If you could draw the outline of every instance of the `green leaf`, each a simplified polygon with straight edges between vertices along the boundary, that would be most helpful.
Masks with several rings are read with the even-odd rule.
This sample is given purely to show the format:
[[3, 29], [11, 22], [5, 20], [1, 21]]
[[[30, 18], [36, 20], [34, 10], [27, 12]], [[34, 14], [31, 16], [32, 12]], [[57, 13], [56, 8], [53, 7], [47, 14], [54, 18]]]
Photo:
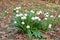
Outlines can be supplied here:
[[29, 13], [29, 15], [28, 15], [26, 20], [28, 25], [29, 24], [30, 24], [32, 20], [30, 19], [35, 16], [34, 13]]
[[39, 38], [43, 35], [42, 32], [41, 33], [38, 29], [37, 32]]
[[39, 39], [42, 40], [47, 40], [45, 39]]
[[35, 29], [37, 30], [32, 30], [34, 36], [37, 37], [41, 38], [42, 34], [39, 30]]
[[19, 17], [15, 18], [15, 21], [18, 23], [22, 22], [21, 21], [21, 19], [22, 18]]
[[8, 16], [8, 13], [3, 13], [3, 16]]
[[42, 28], [45, 32], [46, 31], [48, 27], [48, 24], [45, 20], [42, 24]]
[[31, 30], [27, 30], [28, 35], [31, 40], [32, 36]]
[[36, 30], [32, 30], [34, 36], [37, 37], [37, 33]]

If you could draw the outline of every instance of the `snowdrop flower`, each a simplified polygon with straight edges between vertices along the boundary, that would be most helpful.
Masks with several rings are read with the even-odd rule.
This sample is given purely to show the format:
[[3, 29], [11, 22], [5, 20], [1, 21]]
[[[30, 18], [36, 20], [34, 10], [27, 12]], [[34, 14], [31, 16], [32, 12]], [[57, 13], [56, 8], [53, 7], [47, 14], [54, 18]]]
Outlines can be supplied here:
[[49, 13], [48, 12], [44, 14], [46, 17], [49, 17]]
[[47, 18], [44, 18], [44, 20], [47, 20]]
[[14, 23], [17, 23], [15, 20]]
[[19, 10], [16, 10], [16, 13], [19, 13]]
[[36, 16], [35, 19], [39, 19], [40, 18]]
[[38, 20], [39, 21], [41, 21], [40, 17]]
[[21, 14], [20, 12], [19, 16], [23, 16], [22, 12]]
[[14, 8], [14, 10], [18, 10], [22, 8], [21, 7], [18, 7]]
[[23, 14], [16, 14], [16, 17], [23, 16]]
[[47, 17], [49, 17], [49, 15], [44, 15]]
[[48, 28], [51, 28], [52, 24], [50, 24], [49, 23]]
[[29, 24], [28, 26], [27, 24], [26, 28], [30, 28]]
[[44, 14], [49, 15], [49, 13], [47, 12]]
[[24, 16], [27, 16], [27, 14], [24, 14]]
[[9, 13], [7, 11], [4, 12]]
[[21, 7], [16, 7], [16, 9], [21, 9]]
[[25, 24], [25, 22], [20, 22], [23, 24]]
[[16, 8], [13, 9], [16, 10]]
[[60, 15], [57, 16], [60, 17]]
[[16, 14], [16, 17], [20, 16], [18, 15], [20, 14]]
[[24, 16], [20, 18], [23, 20], [26, 19], [26, 16]]
[[38, 11], [37, 14], [38, 15], [44, 12], [41, 11]]
[[30, 12], [35, 13], [32, 9]]
[[18, 8], [21, 9], [21, 7]]
[[50, 17], [54, 17], [52, 14]]
[[33, 20], [35, 20], [35, 17], [30, 18]]

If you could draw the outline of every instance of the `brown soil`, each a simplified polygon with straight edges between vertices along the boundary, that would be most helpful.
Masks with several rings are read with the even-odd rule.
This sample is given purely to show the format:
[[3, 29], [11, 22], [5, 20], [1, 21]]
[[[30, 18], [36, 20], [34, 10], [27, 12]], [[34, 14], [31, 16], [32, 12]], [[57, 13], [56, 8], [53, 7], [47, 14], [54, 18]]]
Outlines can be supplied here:
[[[36, 4], [43, 3], [47, 5], [47, 2], [42, 1], [38, 0], [19, 0], [21, 1], [17, 0], [0, 0], [0, 12], [3, 12], [7, 10], [8, 11], [10, 12], [8, 16], [7, 17], [3, 17], [3, 18], [0, 22], [0, 30], [9, 29], [8, 24], [10, 21], [11, 23], [11, 19], [13, 15], [12, 9], [16, 6], [21, 6], [22, 8], [22, 10], [30, 10], [30, 8], [33, 9], [39, 10], [40, 9], [39, 5]], [[25, 37], [28, 35], [23, 35], [19, 34], [21, 35], [15, 34], [17, 38], [13, 39], [8, 39], [7, 37], [3, 37], [2, 36], [3, 40], [27, 40], [28, 37]], [[60, 33], [59, 35], [60, 31], [60, 29], [58, 32], [54, 32], [55, 34], [54, 36], [54, 34], [47, 33], [50, 35], [44, 35], [48, 38], [45, 40], [52, 40], [54, 39], [50, 39], [50, 36], [54, 38], [55, 35], [56, 35], [59, 39], [60, 37]], [[6, 34], [6, 33], [2, 35], [8, 35], [10, 33]], [[51, 4], [50, 2], [49, 6]], [[60, 26], [58, 27], [56, 28], [59, 28]], [[60, 7], [59, 4], [58, 6]], [[36, 7], [34, 7], [35, 5]], [[36, 38], [35, 40], [37, 40]], [[36, 5], [37, 5], [38, 6], [36, 6]], [[30, 7], [31, 6], [33, 7]], [[1, 13], [0, 14], [1, 16]], [[2, 26], [2, 24], [3, 24], [3, 25]]]

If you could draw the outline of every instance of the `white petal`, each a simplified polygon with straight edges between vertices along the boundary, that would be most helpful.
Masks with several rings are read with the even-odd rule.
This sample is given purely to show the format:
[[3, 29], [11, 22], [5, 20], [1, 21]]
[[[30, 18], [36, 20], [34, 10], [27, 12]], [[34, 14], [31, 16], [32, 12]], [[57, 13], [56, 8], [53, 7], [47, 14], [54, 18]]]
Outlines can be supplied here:
[[37, 11], [37, 15], [42, 14], [44, 12], [40, 11]]
[[27, 14], [24, 14], [24, 16], [27, 16]]
[[47, 20], [47, 18], [44, 18], [44, 20]]
[[38, 19], [38, 21], [41, 21], [41, 19]]
[[49, 24], [48, 28], [51, 28], [52, 26], [52, 24]]
[[26, 16], [24, 16], [20, 18], [23, 20], [26, 19]]
[[57, 16], [60, 17], [60, 15]]
[[19, 16], [23, 16], [22, 12], [20, 15], [19, 13]]
[[33, 20], [35, 20], [35, 17], [30, 18]]
[[49, 13], [47, 12], [44, 14], [49, 15]]
[[14, 23], [17, 23], [15, 20]]
[[21, 9], [21, 7], [18, 8]]
[[52, 14], [50, 17], [54, 17]]
[[19, 13], [19, 10], [16, 10], [16, 13]]
[[49, 17], [49, 15], [44, 15], [47, 17]]
[[16, 9], [21, 9], [21, 7], [16, 7]]
[[9, 13], [7, 11], [4, 12]]
[[28, 26], [27, 24], [26, 28], [30, 28], [29, 24]]
[[35, 19], [39, 19], [40, 18], [36, 16]]
[[35, 13], [32, 9], [30, 12]]
[[16, 8], [13, 9], [16, 10]]
[[25, 22], [22, 22], [22, 24], [25, 24]]
[[39, 13], [44, 13], [41, 11], [39, 11]]
[[20, 14], [16, 14], [16, 17], [20, 16], [18, 15]]

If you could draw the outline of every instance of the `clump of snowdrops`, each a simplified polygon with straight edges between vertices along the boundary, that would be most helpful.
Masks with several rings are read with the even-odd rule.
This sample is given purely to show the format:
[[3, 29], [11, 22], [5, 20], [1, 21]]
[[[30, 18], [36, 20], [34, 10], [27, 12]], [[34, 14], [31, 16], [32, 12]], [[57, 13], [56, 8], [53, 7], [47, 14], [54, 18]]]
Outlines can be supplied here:
[[[36, 37], [41, 38], [43, 35], [44, 34], [40, 31], [45, 31], [43, 32], [51, 30], [51, 28], [57, 24], [58, 23], [59, 23], [58, 19], [59, 21], [60, 19], [59, 20], [60, 16], [59, 14], [58, 17], [56, 20], [54, 19], [55, 17], [48, 12], [40, 11], [42, 10], [38, 11], [34, 11], [34, 10], [29, 11], [29, 13], [22, 11], [21, 12], [21, 7], [16, 7], [15, 9], [14, 7], [14, 12], [15, 14], [13, 18], [14, 22], [15, 23], [13, 23], [17, 30], [22, 31], [24, 33], [28, 34], [28, 35], [31, 39], [33, 36]], [[42, 19], [40, 18], [40, 14], [43, 14], [44, 16], [44, 18]]]

